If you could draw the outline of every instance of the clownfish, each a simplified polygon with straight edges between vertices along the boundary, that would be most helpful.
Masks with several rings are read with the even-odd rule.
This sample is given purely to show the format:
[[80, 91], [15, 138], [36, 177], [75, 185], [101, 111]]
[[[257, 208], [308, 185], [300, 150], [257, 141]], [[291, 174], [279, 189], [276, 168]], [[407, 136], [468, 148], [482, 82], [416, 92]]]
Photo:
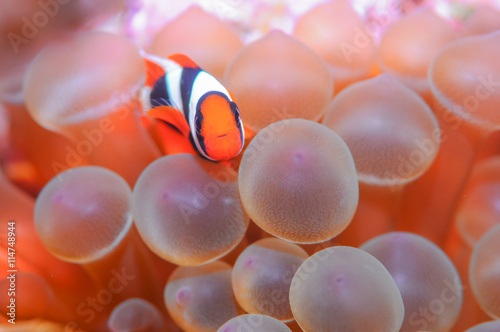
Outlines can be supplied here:
[[141, 93], [142, 104], [146, 115], [166, 123], [178, 131], [191, 141], [193, 147], [203, 158], [214, 161], [226, 161], [238, 155], [242, 150], [245, 138], [244, 129], [238, 107], [225, 87], [188, 57], [181, 54], [174, 54], [167, 58], [142, 53], [146, 66], [146, 81]]

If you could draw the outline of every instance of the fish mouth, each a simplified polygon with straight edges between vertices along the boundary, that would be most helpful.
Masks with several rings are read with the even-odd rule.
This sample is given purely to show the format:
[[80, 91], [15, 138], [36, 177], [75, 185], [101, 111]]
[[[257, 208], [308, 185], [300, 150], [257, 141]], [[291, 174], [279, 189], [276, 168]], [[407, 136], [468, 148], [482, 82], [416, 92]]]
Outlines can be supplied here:
[[229, 136], [229, 134], [222, 134], [224, 135], [220, 135], [216, 137], [217, 139], [227, 137], [225, 136]]

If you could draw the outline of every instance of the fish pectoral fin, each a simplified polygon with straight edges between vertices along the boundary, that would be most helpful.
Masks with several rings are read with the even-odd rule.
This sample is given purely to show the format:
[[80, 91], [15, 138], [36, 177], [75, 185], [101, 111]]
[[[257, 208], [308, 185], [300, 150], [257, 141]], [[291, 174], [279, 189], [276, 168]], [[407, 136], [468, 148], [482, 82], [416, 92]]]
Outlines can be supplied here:
[[165, 106], [161, 105], [163, 106], [159, 106], [152, 108], [146, 112], [147, 115], [156, 119], [164, 121], [170, 124], [179, 130], [185, 137], [189, 137], [190, 129], [188, 124], [183, 114], [177, 109], [173, 107], [169, 106]]
[[187, 139], [180, 133], [176, 130], [165, 123], [159, 123], [156, 129], [161, 143], [161, 147], [164, 153], [167, 155], [183, 153], [188, 153], [194, 155], [198, 155], [197, 151], [193, 147], [189, 139]]
[[245, 133], [245, 139], [249, 139], [254, 137], [256, 133], [251, 129], [243, 124], [243, 128]]
[[218, 161], [218, 163], [230, 168], [232, 168], [232, 163], [229, 161]]

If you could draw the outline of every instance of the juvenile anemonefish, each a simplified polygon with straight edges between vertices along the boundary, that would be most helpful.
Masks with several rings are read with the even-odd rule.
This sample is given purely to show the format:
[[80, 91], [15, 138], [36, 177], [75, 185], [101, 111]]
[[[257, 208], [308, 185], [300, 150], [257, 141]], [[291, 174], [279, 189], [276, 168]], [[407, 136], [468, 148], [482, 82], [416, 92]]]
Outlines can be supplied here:
[[214, 161], [226, 161], [238, 155], [242, 149], [244, 142], [244, 131], [238, 107], [227, 90], [212, 76], [200, 68], [195, 62], [185, 55], [175, 54], [167, 58], [167, 59], [143, 53], [146, 65], [146, 80], [141, 97], [144, 110], [147, 115], [167, 123], [188, 138], [196, 151], [205, 158]]

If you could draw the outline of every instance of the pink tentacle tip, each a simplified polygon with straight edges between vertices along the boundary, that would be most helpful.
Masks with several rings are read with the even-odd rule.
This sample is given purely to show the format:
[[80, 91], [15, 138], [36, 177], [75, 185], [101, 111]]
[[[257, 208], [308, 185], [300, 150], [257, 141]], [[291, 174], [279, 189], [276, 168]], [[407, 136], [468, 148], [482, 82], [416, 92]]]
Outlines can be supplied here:
[[258, 257], [256, 255], [252, 255], [248, 257], [244, 264], [245, 268], [251, 268], [255, 267], [257, 260]]
[[176, 301], [178, 305], [183, 306], [187, 305], [191, 299], [192, 298], [192, 294], [190, 290], [186, 288], [183, 288], [179, 290], [176, 295]]

